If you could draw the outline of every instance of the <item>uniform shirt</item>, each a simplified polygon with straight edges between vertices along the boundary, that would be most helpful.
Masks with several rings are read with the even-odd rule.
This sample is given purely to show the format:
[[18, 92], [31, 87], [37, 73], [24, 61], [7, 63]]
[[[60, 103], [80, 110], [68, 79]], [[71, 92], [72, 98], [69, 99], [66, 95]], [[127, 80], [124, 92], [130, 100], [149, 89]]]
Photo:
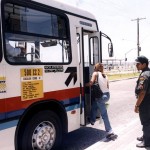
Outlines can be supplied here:
[[108, 92], [109, 92], [109, 90], [107, 86], [108, 84], [108, 79], [107, 74], [105, 78], [103, 77], [101, 72], [98, 72], [98, 82], [101, 89], [103, 93]]
[[136, 95], [138, 95], [139, 94], [141, 90], [143, 90], [147, 92], [146, 94], [150, 94], [149, 91], [150, 93], [149, 83], [150, 85], [149, 81], [150, 82], [149, 76], [150, 78], [150, 69], [149, 68], [145, 68], [147, 69], [143, 70], [139, 77], [139, 79], [138, 79], [135, 91]]

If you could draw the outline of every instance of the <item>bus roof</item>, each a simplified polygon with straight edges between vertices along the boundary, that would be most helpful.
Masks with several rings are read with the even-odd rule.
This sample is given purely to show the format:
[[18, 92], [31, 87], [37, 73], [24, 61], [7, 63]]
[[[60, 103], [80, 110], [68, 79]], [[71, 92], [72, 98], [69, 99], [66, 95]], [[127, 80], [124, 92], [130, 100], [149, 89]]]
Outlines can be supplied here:
[[88, 18], [93, 19], [91, 20], [96, 20], [94, 15], [91, 13], [87, 11], [80, 9], [77, 8], [66, 4], [64, 3], [62, 3], [56, 0], [42, 0], [42, 3], [41, 0], [33, 0], [33, 1], [47, 5], [52, 7], [60, 9], [66, 12], [67, 13], [71, 13], [82, 16]]

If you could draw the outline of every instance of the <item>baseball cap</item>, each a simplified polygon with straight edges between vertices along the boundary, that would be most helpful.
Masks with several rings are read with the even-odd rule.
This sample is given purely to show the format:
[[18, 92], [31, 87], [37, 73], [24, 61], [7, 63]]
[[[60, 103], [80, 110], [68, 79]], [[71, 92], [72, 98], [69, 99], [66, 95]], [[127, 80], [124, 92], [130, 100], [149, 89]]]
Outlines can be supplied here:
[[148, 58], [147, 58], [144, 56], [138, 56], [136, 60], [135, 58], [136, 63], [143, 63], [141, 64], [145, 63], [148, 64]]

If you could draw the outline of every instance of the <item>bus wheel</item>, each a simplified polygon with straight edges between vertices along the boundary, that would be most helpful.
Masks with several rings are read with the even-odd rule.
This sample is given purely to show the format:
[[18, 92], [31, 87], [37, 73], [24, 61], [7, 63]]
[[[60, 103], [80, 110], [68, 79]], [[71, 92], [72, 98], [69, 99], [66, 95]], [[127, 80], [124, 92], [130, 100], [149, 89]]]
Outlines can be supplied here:
[[21, 143], [22, 150], [46, 150], [57, 149], [59, 145], [60, 146], [62, 139], [62, 128], [61, 123], [59, 118], [54, 112], [47, 110], [46, 111], [42, 111], [34, 115], [31, 119], [32, 120], [28, 120], [28, 122], [25, 128], [22, 139], [22, 145]]

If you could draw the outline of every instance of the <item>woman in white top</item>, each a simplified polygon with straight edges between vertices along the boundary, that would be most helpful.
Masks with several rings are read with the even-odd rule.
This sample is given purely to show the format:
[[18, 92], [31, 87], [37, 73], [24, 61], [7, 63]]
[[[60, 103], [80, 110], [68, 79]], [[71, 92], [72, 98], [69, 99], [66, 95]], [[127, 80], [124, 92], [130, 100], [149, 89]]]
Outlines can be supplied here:
[[92, 86], [93, 84], [97, 79], [98, 77], [98, 82], [101, 89], [103, 93], [102, 97], [98, 98], [95, 98], [93, 101], [91, 111], [90, 121], [93, 126], [94, 124], [96, 119], [97, 109], [99, 109], [103, 120], [104, 121], [105, 129], [107, 133], [106, 137], [109, 138], [111, 138], [118, 137], [113, 133], [108, 116], [106, 107], [105, 103], [110, 99], [109, 87], [109, 83], [108, 78], [106, 74], [104, 74], [103, 64], [99, 63], [98, 62], [95, 66], [94, 71], [92, 75], [91, 81], [85, 85], [88, 86]]

